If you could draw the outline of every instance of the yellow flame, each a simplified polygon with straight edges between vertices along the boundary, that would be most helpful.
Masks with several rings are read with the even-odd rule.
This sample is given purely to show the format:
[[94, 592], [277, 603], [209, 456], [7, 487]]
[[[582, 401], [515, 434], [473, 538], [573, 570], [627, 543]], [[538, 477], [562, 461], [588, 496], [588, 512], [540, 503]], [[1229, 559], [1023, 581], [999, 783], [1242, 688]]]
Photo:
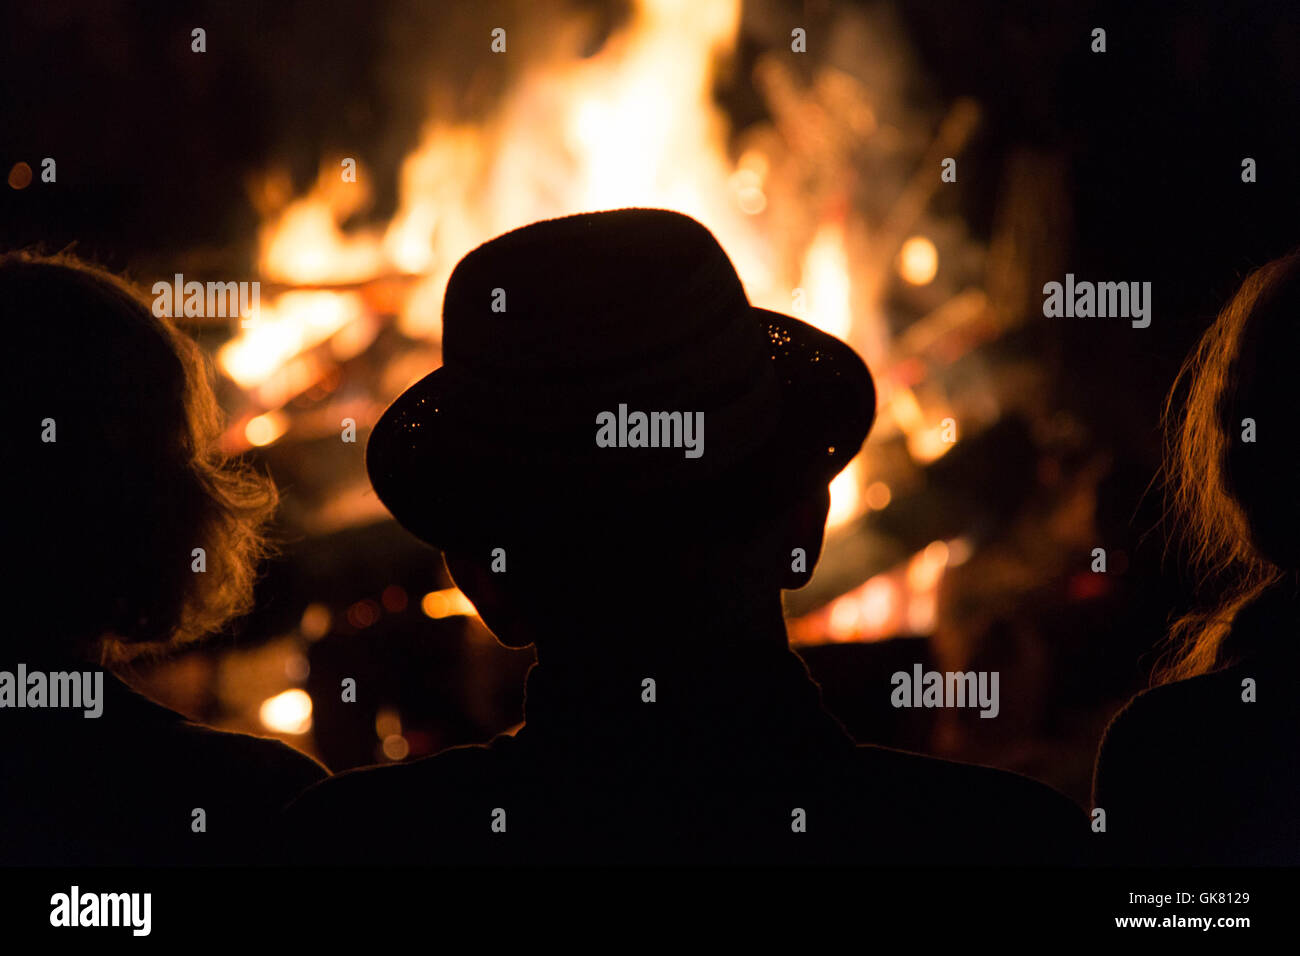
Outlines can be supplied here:
[[857, 517], [861, 512], [861, 458], [854, 458], [844, 470], [831, 481], [830, 488], [830, 506], [827, 519], [827, 528], [832, 529], [840, 527]]
[[262, 306], [260, 321], [225, 344], [218, 352], [218, 364], [235, 382], [245, 388], [252, 388], [263, 383], [302, 352], [323, 342], [362, 315], [362, 303], [357, 293], [341, 293], [319, 290], [295, 290], [281, 295]]
[[819, 642], [872, 641], [892, 636], [906, 630], [919, 634], [932, 633], [937, 620], [939, 587], [947, 568], [969, 558], [970, 543], [959, 537], [951, 541], [935, 540], [901, 565], [872, 577], [862, 584], [837, 598], [825, 608], [792, 622], [791, 635], [797, 643]]
[[259, 716], [263, 725], [272, 731], [290, 734], [302, 734], [311, 729], [312, 699], [306, 692], [300, 689], [290, 689], [265, 700], [260, 707]]
[[905, 386], [895, 386], [890, 393], [888, 406], [892, 419], [905, 434], [918, 430], [924, 426], [924, 415], [920, 405], [913, 391]]
[[[642, 205], [672, 208], [694, 216], [714, 231], [733, 259], [750, 296], [757, 305], [778, 309], [789, 302], [789, 289], [780, 287], [768, 261], [770, 253], [752, 220], [765, 206], [766, 158], [751, 149], [734, 168], [728, 157], [728, 122], [713, 100], [715, 61], [733, 49], [740, 23], [740, 0], [638, 0], [629, 23], [594, 56], [549, 62], [533, 69], [506, 94], [496, 114], [478, 123], [431, 122], [400, 170], [398, 211], [384, 229], [343, 230], [342, 223], [370, 200], [363, 170], [355, 183], [342, 182], [338, 162], [326, 162], [310, 193], [289, 205], [260, 232], [262, 275], [292, 284], [358, 283], [389, 273], [417, 276], [400, 307], [399, 328], [410, 337], [438, 339], [442, 296], [452, 265], [470, 249], [494, 236], [531, 221], [588, 210]], [[266, 381], [307, 345], [295, 346], [294, 328], [275, 330], [228, 353], [221, 366], [243, 387]]]
[[313, 191], [287, 206], [278, 219], [261, 230], [261, 271], [268, 278], [301, 285], [316, 283], [359, 281], [383, 272], [387, 265], [377, 237], [370, 233], [346, 235], [338, 224], [367, 204], [369, 196], [364, 175], [359, 169], [357, 182], [344, 182], [338, 164], [325, 163]]
[[[817, 327], [848, 342], [851, 337], [870, 363], [887, 357], [887, 330], [873, 282], [855, 286], [845, 224], [839, 218], [822, 222], [804, 248], [765, 222], [764, 212], [790, 187], [778, 154], [756, 139], [733, 161], [728, 117], [715, 101], [715, 68], [735, 50], [741, 19], [741, 0], [636, 0], [628, 22], [592, 56], [558, 54], [529, 64], [492, 114], [469, 121], [431, 120], [399, 171], [397, 212], [375, 229], [343, 226], [370, 201], [367, 172], [358, 169], [357, 182], [343, 182], [337, 160], [324, 163], [316, 183], [306, 195], [286, 205], [282, 189], [267, 191], [267, 207], [282, 210], [259, 233], [261, 274], [288, 284], [361, 284], [393, 274], [407, 277], [396, 305], [375, 306], [375, 297], [329, 289], [287, 293], [263, 305], [262, 321], [220, 350], [221, 368], [266, 408], [278, 408], [325, 377], [330, 365], [365, 350], [378, 332], [378, 312], [397, 310], [401, 333], [435, 342], [441, 335], [442, 295], [452, 267], [465, 253], [484, 241], [528, 222], [586, 210], [640, 205], [672, 208], [691, 215], [713, 231], [732, 259], [753, 304], [788, 312], [796, 279], [807, 297], [806, 318]], [[833, 482], [829, 524], [833, 529], [851, 521], [865, 510], [862, 466], [855, 462]], [[876, 122], [868, 116], [844, 120], [861, 132]], [[923, 425], [903, 426], [909, 436]], [[909, 240], [904, 250], [925, 249]]]
[[907, 438], [908, 451], [916, 462], [926, 464], [936, 460], [949, 452], [955, 443], [947, 434], [948, 429], [941, 423], [937, 425], [922, 427], [908, 433]]
[[849, 269], [842, 228], [834, 224], [823, 224], [815, 235], [804, 258], [802, 284], [809, 301], [809, 322], [826, 333], [847, 341], [852, 327]]
[[904, 435], [909, 453], [916, 462], [926, 464], [936, 460], [949, 452], [954, 445], [957, 437], [955, 422], [948, 422], [949, 416], [943, 408], [923, 410], [914, 392], [905, 386], [893, 384], [884, 403], [890, 417]]

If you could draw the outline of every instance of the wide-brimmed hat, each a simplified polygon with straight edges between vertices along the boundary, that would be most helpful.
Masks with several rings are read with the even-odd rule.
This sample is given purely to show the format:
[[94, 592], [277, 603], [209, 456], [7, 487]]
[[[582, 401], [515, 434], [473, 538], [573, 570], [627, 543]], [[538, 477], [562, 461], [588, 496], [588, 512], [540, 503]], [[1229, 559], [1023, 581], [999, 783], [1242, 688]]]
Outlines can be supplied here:
[[404, 527], [439, 548], [470, 548], [530, 535], [656, 523], [667, 513], [739, 520], [831, 479], [858, 452], [874, 418], [875, 390], [866, 365], [846, 344], [794, 318], [751, 306], [729, 257], [707, 229], [689, 216], [660, 209], [620, 209], [536, 222], [493, 239], [465, 255], [449, 278], [443, 309], [443, 365], [404, 391], [380, 417], [369, 437], [366, 458], [369, 477], [380, 499]]

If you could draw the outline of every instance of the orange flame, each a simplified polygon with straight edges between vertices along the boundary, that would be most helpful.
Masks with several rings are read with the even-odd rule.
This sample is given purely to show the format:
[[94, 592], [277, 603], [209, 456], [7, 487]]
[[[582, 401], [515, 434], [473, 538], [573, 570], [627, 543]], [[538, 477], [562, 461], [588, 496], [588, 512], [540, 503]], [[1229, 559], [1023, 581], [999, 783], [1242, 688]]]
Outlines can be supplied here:
[[[442, 295], [452, 267], [471, 248], [503, 232], [532, 221], [586, 210], [641, 205], [680, 209], [709, 227], [728, 251], [754, 304], [779, 311], [805, 311], [808, 322], [856, 346], [875, 367], [887, 358], [889, 333], [881, 313], [880, 283], [865, 279], [886, 269], [854, 262], [842, 206], [828, 210], [811, 235], [788, 230], [774, 213], [773, 198], [786, 169], [770, 140], [754, 140], [734, 161], [729, 154], [729, 120], [713, 100], [716, 67], [735, 49], [740, 21], [740, 0], [636, 0], [630, 20], [593, 56], [553, 57], [525, 68], [491, 114], [473, 122], [432, 121], [400, 168], [397, 211], [388, 223], [358, 229], [342, 225], [369, 204], [368, 171], [358, 167], [355, 182], [344, 180], [338, 159], [325, 163], [313, 189], [287, 204], [267, 180], [267, 206], [281, 202], [260, 232], [260, 270], [265, 279], [300, 289], [266, 297], [260, 323], [241, 332], [220, 351], [220, 366], [266, 411], [274, 411], [321, 380], [333, 364], [369, 346], [382, 315], [394, 315], [403, 334], [435, 344], [440, 340]], [[922, 410], [909, 389], [890, 391], [882, 376], [880, 430], [902, 430], [914, 461], [931, 462], [951, 446], [938, 435], [939, 409]], [[868, 501], [866, 465], [860, 457], [832, 484], [831, 528], [842, 527], [889, 495], [877, 487]], [[915, 236], [903, 250], [897, 265], [905, 282], [930, 282], [938, 257], [930, 240]], [[397, 279], [401, 289], [394, 302], [377, 305], [373, 294], [358, 287]], [[869, 104], [857, 108], [870, 122], [849, 123], [860, 132], [876, 128]], [[856, 255], [894, 255], [857, 242]]]

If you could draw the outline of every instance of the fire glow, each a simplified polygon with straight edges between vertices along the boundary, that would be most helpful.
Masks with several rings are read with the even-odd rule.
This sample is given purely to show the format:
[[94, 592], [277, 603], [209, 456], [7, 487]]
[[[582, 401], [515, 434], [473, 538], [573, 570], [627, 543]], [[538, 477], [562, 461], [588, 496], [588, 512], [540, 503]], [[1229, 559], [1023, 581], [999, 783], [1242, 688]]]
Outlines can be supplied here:
[[[876, 374], [879, 396], [878, 437], [900, 437], [917, 467], [948, 453], [953, 443], [939, 432], [951, 413], [941, 389], [922, 390], [904, 369], [885, 311], [890, 282], [921, 288], [942, 282], [941, 255], [934, 241], [916, 231], [928, 194], [920, 172], [912, 172], [878, 228], [867, 228], [838, 172], [821, 173], [832, 190], [810, 203], [800, 163], [832, 167], [822, 154], [853, 140], [897, 134], [870, 91], [849, 74], [825, 65], [807, 88], [778, 52], [759, 59], [751, 81], [773, 107], [771, 125], [739, 133], [713, 97], [716, 84], [734, 66], [741, 23], [741, 0], [637, 0], [626, 23], [610, 35], [595, 54], [553, 55], [520, 69], [492, 111], [473, 120], [433, 119], [400, 167], [397, 209], [387, 222], [356, 226], [372, 198], [363, 156], [355, 162], [355, 181], [341, 177], [339, 156], [323, 162], [316, 183], [306, 194], [294, 198], [284, 176], [268, 176], [260, 189], [259, 270], [265, 291], [259, 323], [236, 334], [218, 353], [219, 365], [250, 403], [227, 442], [233, 448], [267, 445], [299, 434], [289, 420], [288, 403], [338, 378], [338, 366], [366, 350], [385, 325], [393, 324], [422, 362], [390, 361], [372, 403], [374, 412], [428, 370], [440, 347], [442, 294], [452, 268], [467, 251], [496, 235], [535, 220], [591, 210], [633, 206], [666, 207], [689, 214], [710, 228], [729, 253], [754, 305], [792, 314], [854, 345]], [[830, 632], [835, 639], [862, 639], [887, 624], [918, 624], [929, 613], [919, 598], [903, 607], [875, 578], [835, 603]], [[830, 530], [846, 529], [862, 515], [888, 506], [892, 494], [860, 454], [831, 485]], [[969, 104], [944, 123], [932, 151], [957, 152], [975, 122]], [[474, 613], [456, 601], [428, 596], [422, 606], [432, 616]], [[797, 108], [802, 96], [818, 102], [811, 110]], [[826, 124], [819, 140], [809, 121]]]
[[264, 701], [259, 709], [259, 716], [262, 723], [267, 729], [281, 733], [297, 735], [304, 734], [311, 729], [312, 699], [305, 691], [298, 689], [290, 689]]
[[792, 642], [796, 644], [819, 643], [827, 639], [834, 642], [879, 640], [901, 634], [928, 634], [934, 629], [937, 614], [939, 585], [947, 568], [963, 563], [970, 555], [970, 544], [962, 538], [948, 542], [936, 540], [898, 567], [872, 577], [857, 588], [841, 596], [825, 608], [791, 621], [789, 628]]

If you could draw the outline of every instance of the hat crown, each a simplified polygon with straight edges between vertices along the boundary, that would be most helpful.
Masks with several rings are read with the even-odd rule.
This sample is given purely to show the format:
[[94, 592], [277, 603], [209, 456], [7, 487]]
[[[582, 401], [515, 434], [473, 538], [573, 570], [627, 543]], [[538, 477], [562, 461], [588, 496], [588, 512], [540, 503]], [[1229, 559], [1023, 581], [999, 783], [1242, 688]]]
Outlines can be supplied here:
[[748, 305], [743, 287], [726, 253], [706, 227], [684, 214], [658, 209], [622, 209], [553, 219], [527, 225], [483, 244], [465, 256], [451, 274], [444, 301], [442, 358], [447, 366], [490, 379], [507, 374], [513, 379], [598, 379], [655, 363], [671, 365], [673, 356], [688, 351], [754, 352], [763, 350], [762, 336], [752, 323], [743, 321]]

